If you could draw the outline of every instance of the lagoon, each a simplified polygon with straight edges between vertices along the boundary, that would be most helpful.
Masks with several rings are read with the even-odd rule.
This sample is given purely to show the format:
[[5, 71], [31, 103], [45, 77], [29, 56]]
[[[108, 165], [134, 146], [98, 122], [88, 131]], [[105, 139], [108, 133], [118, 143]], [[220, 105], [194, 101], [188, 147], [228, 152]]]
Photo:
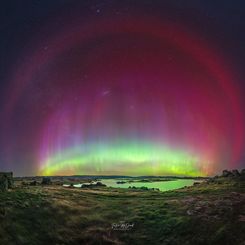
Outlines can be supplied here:
[[102, 183], [107, 185], [107, 187], [123, 188], [127, 188], [130, 186], [134, 186], [138, 188], [142, 187], [153, 188], [157, 188], [161, 191], [165, 191], [177, 189], [187, 186], [189, 186], [193, 185], [194, 182], [200, 182], [194, 179], [181, 179], [166, 181], [162, 181], [142, 182], [134, 182], [128, 183], [128, 182], [121, 184], [117, 184], [116, 182], [120, 181], [117, 179], [102, 179], [101, 181]]

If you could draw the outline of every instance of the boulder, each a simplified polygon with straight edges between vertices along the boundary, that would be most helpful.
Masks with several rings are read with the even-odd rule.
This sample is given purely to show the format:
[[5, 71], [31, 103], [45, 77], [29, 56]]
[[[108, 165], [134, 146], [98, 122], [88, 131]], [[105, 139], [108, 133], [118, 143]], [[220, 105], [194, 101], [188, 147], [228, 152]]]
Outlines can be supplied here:
[[9, 186], [8, 185], [8, 180], [6, 176], [0, 176], [0, 191], [4, 192], [7, 191]]
[[223, 170], [222, 177], [233, 177], [234, 176], [232, 172], [227, 170]]
[[13, 172], [0, 172], [0, 183], [1, 187], [0, 187], [2, 190], [6, 189], [13, 188], [14, 184], [13, 177]]
[[4, 177], [3, 176], [7, 178], [8, 184], [8, 188], [13, 188], [14, 184], [13, 176], [13, 172], [0, 172], [0, 177]]
[[106, 185], [101, 182], [97, 182], [96, 185], [97, 186], [102, 186], [106, 187]]
[[244, 176], [245, 176], [245, 169], [242, 169], [241, 171], [241, 175]]
[[232, 173], [234, 177], [239, 177], [240, 175], [239, 171], [237, 169], [233, 169], [235, 170], [232, 170]]

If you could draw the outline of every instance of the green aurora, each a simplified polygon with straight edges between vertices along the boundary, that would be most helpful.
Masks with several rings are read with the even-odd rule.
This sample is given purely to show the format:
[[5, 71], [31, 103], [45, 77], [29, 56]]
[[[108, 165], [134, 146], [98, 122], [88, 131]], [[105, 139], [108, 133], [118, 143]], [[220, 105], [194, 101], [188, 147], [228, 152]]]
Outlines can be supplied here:
[[205, 176], [206, 174], [205, 170], [202, 166], [206, 165], [200, 162], [197, 156], [180, 150], [173, 150], [167, 147], [160, 145], [138, 142], [123, 143], [121, 142], [113, 142], [110, 144], [98, 144], [82, 145], [58, 151], [55, 155], [48, 157], [40, 169], [40, 173], [43, 175], [71, 175], [84, 174], [99, 175], [103, 174], [108, 175], [174, 175], [197, 176]]

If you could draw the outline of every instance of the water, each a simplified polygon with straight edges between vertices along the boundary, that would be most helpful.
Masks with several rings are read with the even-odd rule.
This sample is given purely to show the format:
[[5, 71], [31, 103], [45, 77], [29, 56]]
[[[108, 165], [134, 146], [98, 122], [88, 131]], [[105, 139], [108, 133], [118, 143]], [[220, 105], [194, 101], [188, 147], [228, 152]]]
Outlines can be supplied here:
[[126, 188], [134, 186], [137, 187], [157, 188], [161, 191], [165, 191], [177, 189], [181, 188], [185, 186], [189, 186], [193, 185], [194, 182], [198, 182], [197, 180], [191, 179], [179, 179], [170, 181], [166, 181], [146, 182], [135, 182], [120, 184], [115, 183], [122, 180], [114, 179], [102, 179], [101, 181], [102, 183], [107, 185], [107, 187]]

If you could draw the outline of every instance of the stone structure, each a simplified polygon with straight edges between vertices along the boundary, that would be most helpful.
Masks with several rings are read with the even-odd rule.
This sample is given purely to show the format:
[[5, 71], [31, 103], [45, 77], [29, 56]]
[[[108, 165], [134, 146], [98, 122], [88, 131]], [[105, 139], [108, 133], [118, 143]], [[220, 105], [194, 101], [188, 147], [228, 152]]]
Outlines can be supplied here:
[[10, 188], [13, 188], [14, 183], [13, 178], [13, 173], [11, 172], [0, 172], [0, 191], [6, 191]]

